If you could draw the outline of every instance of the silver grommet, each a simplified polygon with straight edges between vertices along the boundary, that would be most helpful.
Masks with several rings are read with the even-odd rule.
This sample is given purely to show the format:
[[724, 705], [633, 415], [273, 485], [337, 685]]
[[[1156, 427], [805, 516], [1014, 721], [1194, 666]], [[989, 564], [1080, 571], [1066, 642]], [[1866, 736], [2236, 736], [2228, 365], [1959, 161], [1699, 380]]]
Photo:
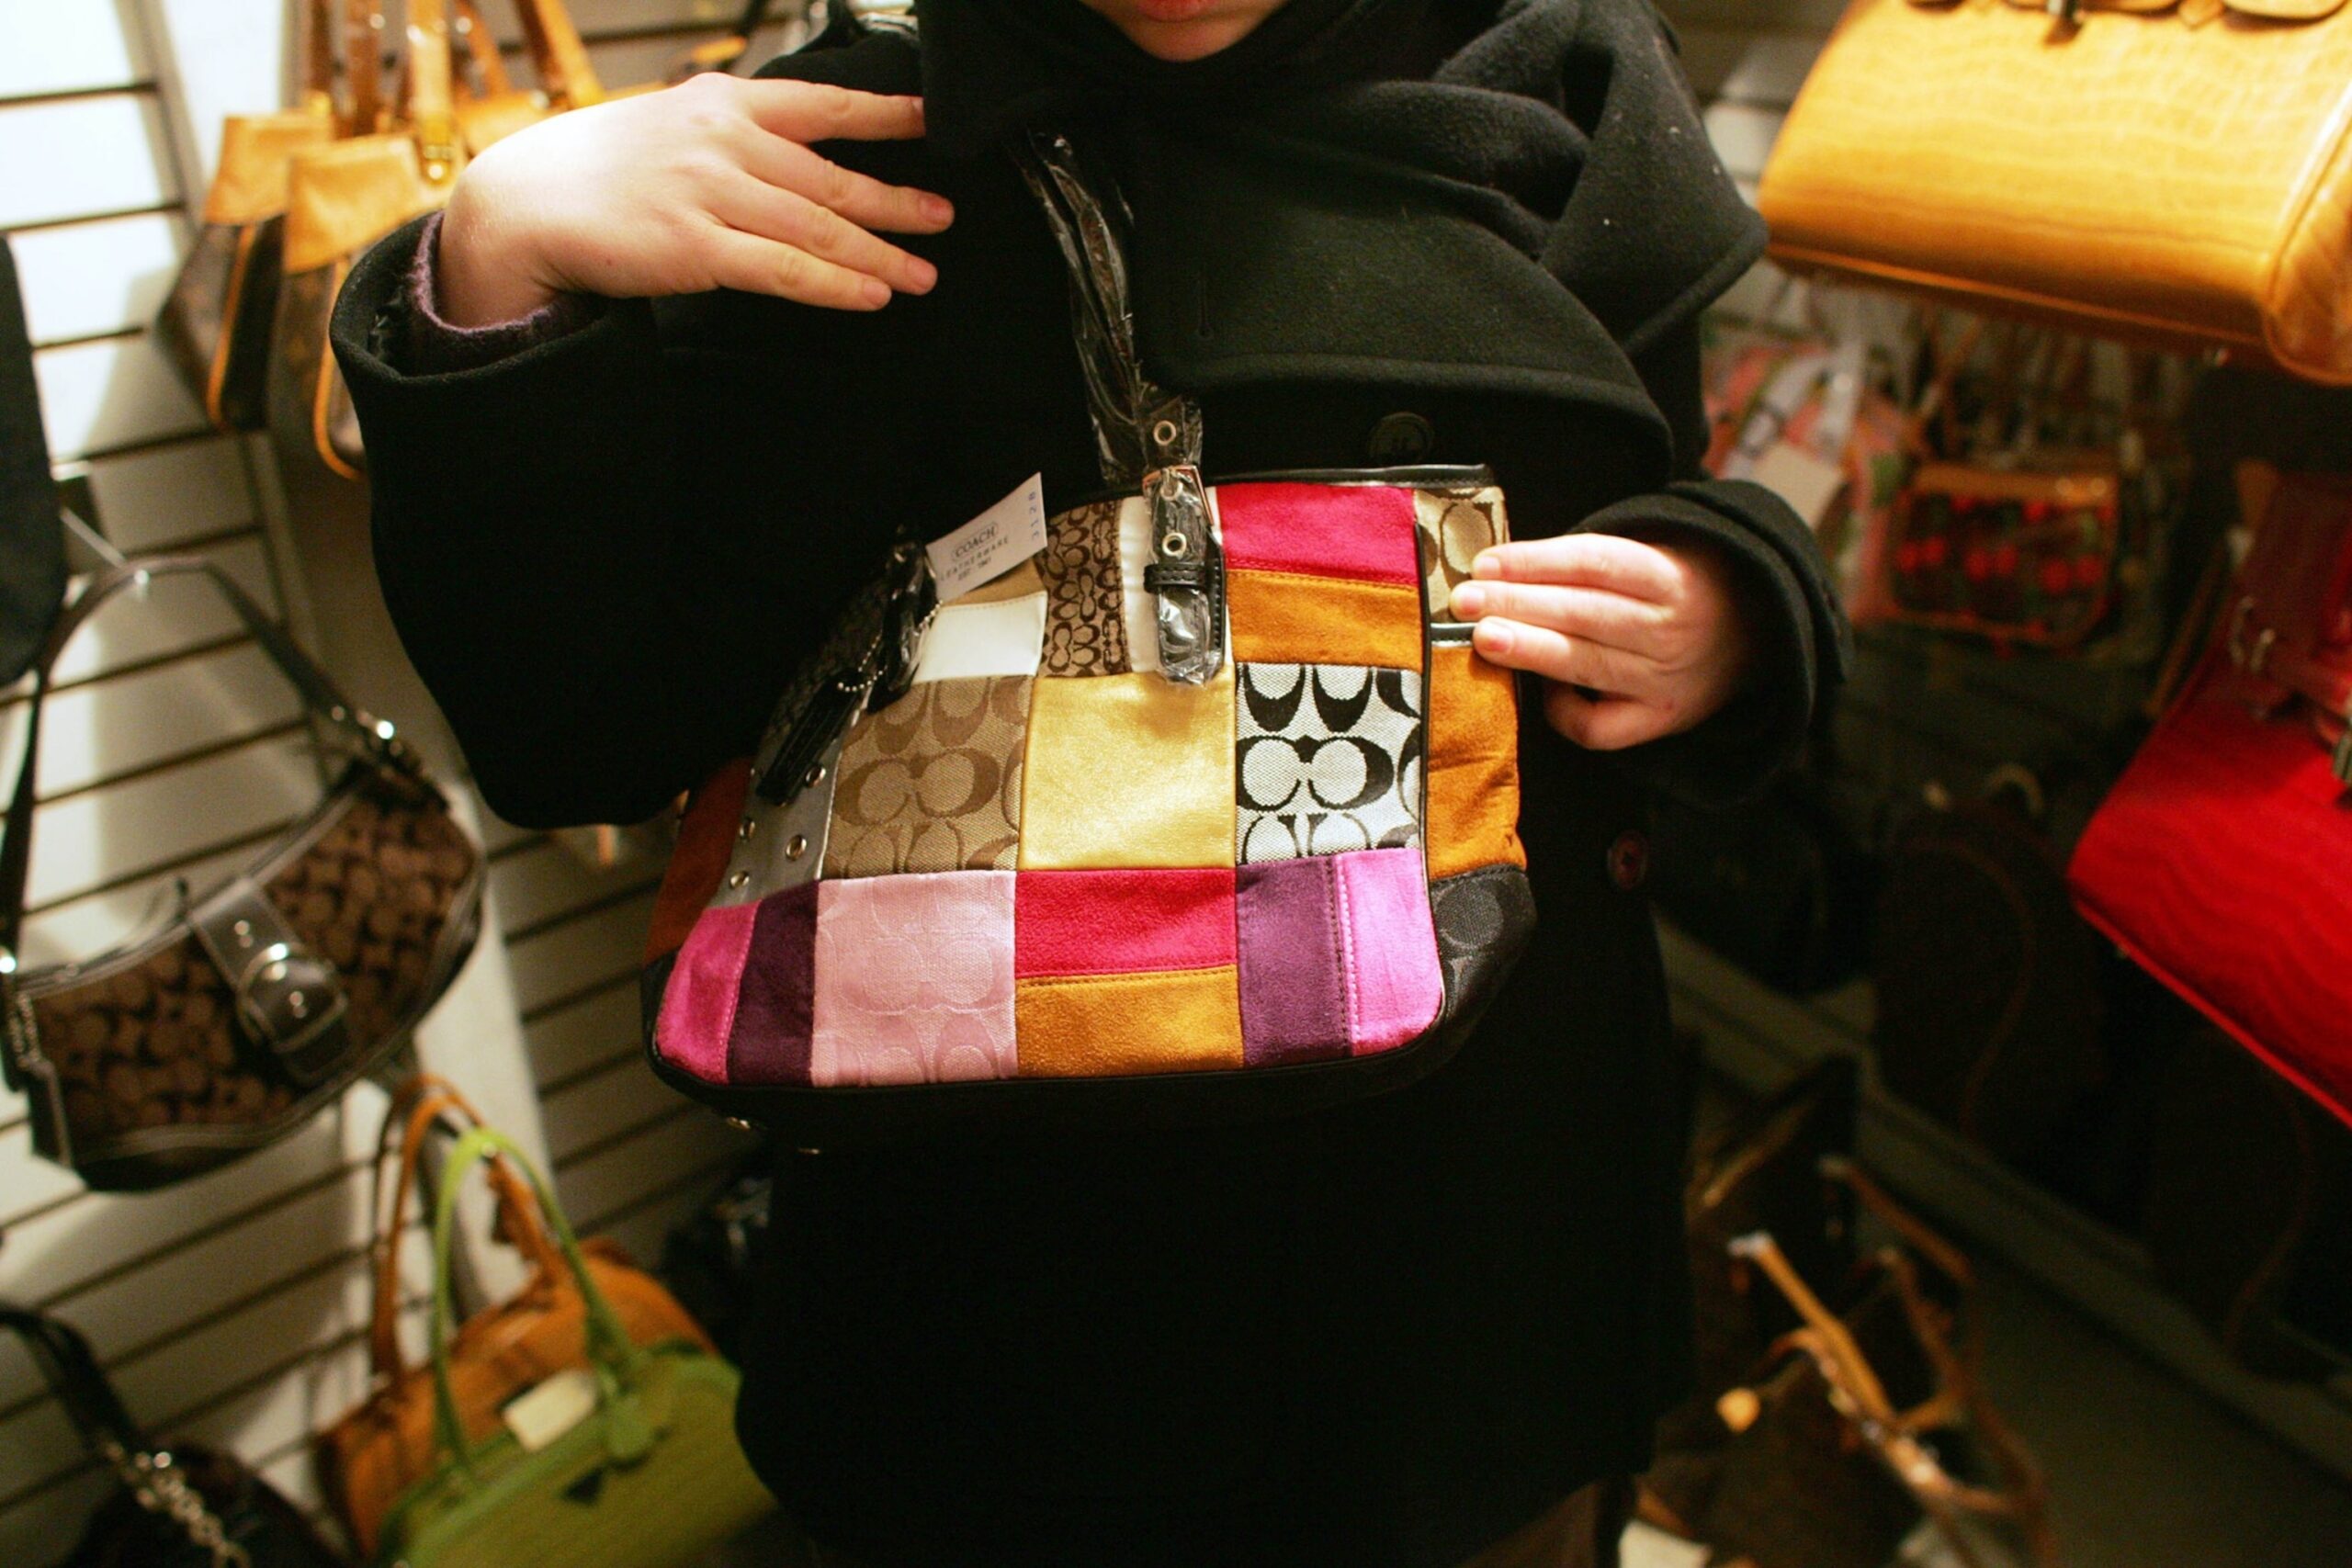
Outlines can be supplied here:
[[739, 870], [729, 877], [728, 884], [730, 888], [739, 889], [748, 884], [751, 874], [747, 870]]
[[787, 841], [785, 848], [786, 859], [796, 861], [804, 856], [808, 847], [808, 841], [806, 836], [801, 834], [794, 834]]
[[813, 787], [823, 781], [826, 776], [826, 768], [821, 762], [812, 766], [804, 778], [804, 787]]
[[757, 823], [755, 818], [746, 818], [739, 825], [739, 840], [749, 840], [755, 834]]
[[1182, 434], [1179, 426], [1173, 420], [1161, 419], [1153, 425], [1152, 434], [1155, 445], [1162, 448], [1171, 448], [1176, 445]]
[[1189, 542], [1188, 537], [1180, 532], [1172, 531], [1163, 536], [1159, 544], [1160, 554], [1169, 557], [1181, 557], [1188, 553]]

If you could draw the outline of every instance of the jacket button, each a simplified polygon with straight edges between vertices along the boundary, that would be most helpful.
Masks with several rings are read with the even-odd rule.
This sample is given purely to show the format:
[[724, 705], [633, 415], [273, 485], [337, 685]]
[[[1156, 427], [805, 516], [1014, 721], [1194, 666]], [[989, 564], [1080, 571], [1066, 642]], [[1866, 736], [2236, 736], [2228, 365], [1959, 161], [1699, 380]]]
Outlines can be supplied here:
[[1640, 886], [1645, 878], [1648, 858], [1648, 845], [1645, 836], [1638, 831], [1629, 829], [1620, 833], [1610, 846], [1607, 857], [1608, 872], [1611, 882], [1620, 890], [1632, 891]]
[[1378, 464], [1410, 464], [1426, 458], [1434, 446], [1434, 428], [1426, 418], [1412, 412], [1396, 412], [1382, 418], [1374, 428], [1368, 445], [1370, 459]]

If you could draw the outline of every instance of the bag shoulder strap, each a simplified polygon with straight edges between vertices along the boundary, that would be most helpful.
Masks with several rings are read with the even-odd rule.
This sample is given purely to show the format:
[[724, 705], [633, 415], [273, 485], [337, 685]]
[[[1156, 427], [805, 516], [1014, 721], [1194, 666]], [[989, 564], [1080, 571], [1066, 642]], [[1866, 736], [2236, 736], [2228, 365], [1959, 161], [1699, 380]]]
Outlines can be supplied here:
[[0, 842], [0, 976], [16, 973], [26, 908], [41, 719], [55, 665], [71, 638], [107, 600], [125, 590], [163, 576], [196, 575], [211, 584], [226, 600], [250, 635], [300, 696], [307, 711], [337, 739], [377, 763], [413, 774], [419, 771], [415, 759], [389, 724], [377, 721], [351, 704], [329, 677], [271, 617], [212, 561], [198, 556], [139, 557], [96, 572], [57, 620], [31, 663], [35, 684], [28, 703], [24, 750], [8, 810], [6, 836]]
[[103, 1371], [85, 1336], [71, 1325], [47, 1314], [13, 1303], [0, 1303], [0, 1328], [16, 1334], [26, 1346], [87, 1448], [95, 1454], [126, 1456], [146, 1451], [149, 1444]]

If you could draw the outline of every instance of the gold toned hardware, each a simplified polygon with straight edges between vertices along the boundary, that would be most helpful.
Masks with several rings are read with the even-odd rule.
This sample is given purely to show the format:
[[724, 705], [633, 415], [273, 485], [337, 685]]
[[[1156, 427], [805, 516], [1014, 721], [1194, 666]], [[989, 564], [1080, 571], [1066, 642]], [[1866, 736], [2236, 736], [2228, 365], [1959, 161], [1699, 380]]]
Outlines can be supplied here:
[[757, 825], [756, 818], [746, 817], [739, 825], [739, 840], [748, 840], [755, 835]]
[[796, 833], [786, 842], [785, 851], [787, 860], [797, 861], [805, 855], [808, 847], [808, 840], [805, 835]]
[[820, 762], [812, 766], [804, 779], [804, 788], [815, 786], [823, 781], [827, 771], [824, 764]]
[[729, 876], [728, 884], [730, 888], [739, 889], [747, 885], [752, 874], [747, 871], [739, 870]]

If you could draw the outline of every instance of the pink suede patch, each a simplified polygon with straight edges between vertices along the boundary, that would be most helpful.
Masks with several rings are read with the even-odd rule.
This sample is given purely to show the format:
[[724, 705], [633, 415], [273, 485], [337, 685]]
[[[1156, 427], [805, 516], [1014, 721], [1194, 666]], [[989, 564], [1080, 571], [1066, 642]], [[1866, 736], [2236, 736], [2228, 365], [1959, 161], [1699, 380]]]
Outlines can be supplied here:
[[1281, 482], [1221, 485], [1216, 491], [1220, 537], [1229, 569], [1272, 571], [1419, 586], [1421, 581], [1414, 499], [1410, 491], [1392, 487]]
[[909, 1084], [1015, 1076], [1013, 985], [1015, 873], [963, 871], [821, 881], [819, 886], [809, 1080], [818, 1087]]
[[1371, 1054], [1404, 1043], [1425, 1032], [1436, 1020], [1443, 1002], [1443, 987], [1422, 858], [1418, 849], [1397, 849], [1351, 852], [1334, 857], [1342, 951], [1342, 988], [1351, 1045], [1356, 1055]]
[[1230, 867], [1200, 869], [1053, 870], [1019, 873], [1016, 897], [1016, 976], [1023, 978], [1167, 971], [1231, 964], [1236, 962], [1236, 874]]
[[728, 1083], [729, 1045], [759, 910], [757, 903], [706, 909], [698, 918], [680, 951], [665, 986], [656, 1028], [656, 1044], [662, 1058], [708, 1083]]

